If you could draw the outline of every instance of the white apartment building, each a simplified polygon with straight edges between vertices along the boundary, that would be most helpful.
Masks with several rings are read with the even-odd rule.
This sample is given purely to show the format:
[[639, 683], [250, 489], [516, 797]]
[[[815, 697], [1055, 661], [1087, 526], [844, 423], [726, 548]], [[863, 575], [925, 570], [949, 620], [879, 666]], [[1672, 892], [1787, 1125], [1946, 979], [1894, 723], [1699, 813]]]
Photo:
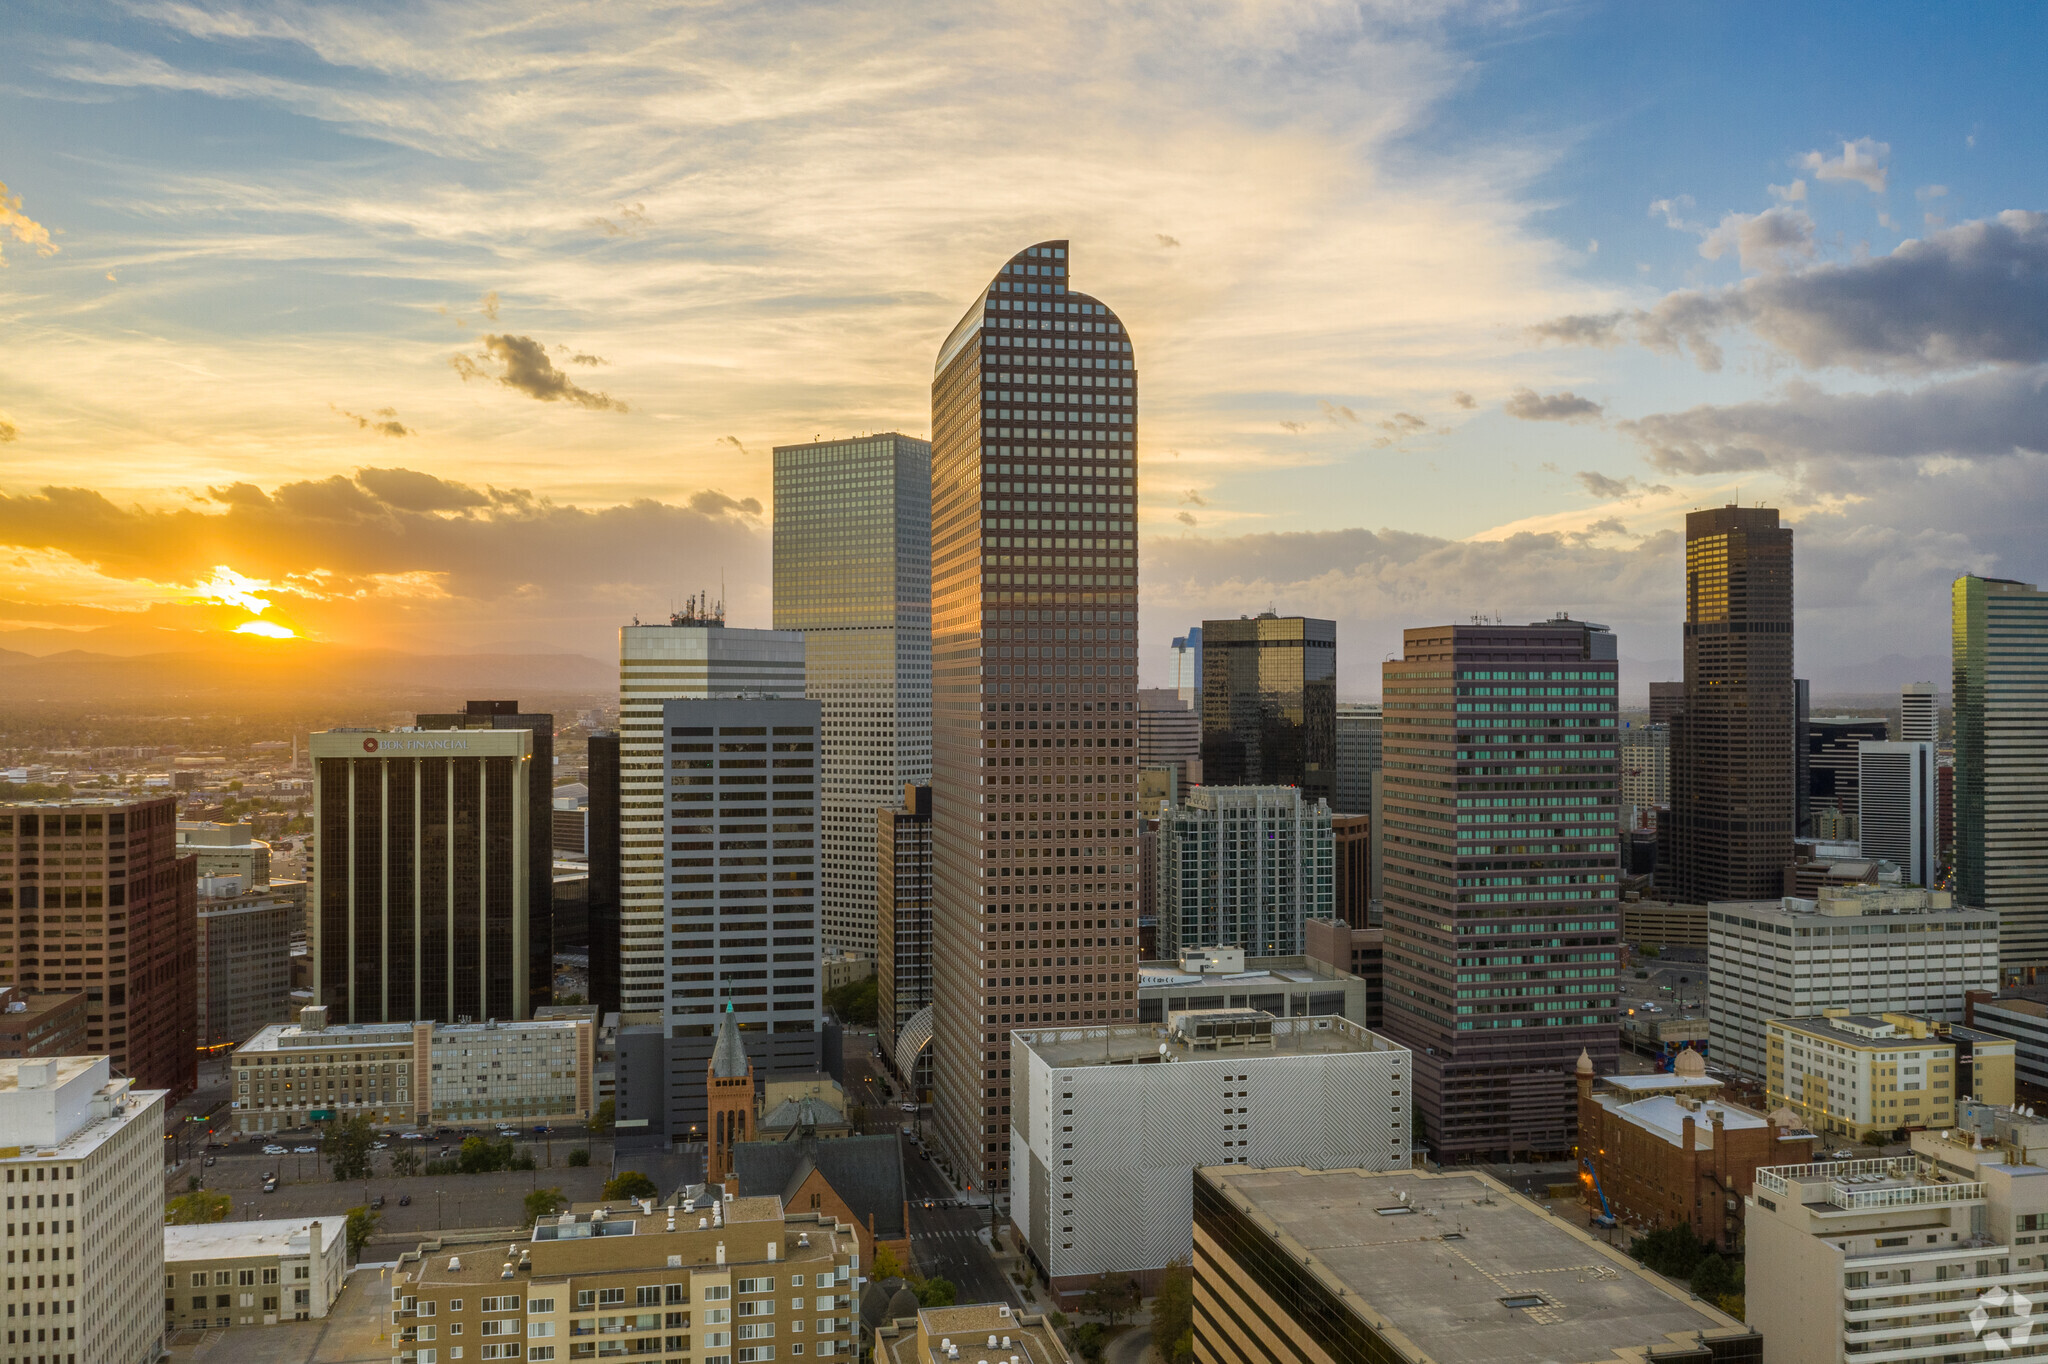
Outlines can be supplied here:
[[1911, 1156], [1759, 1168], [1746, 1209], [1748, 1321], [1768, 1343], [1769, 1358], [1808, 1364], [1937, 1364], [1941, 1361], [2039, 1357], [2045, 1348], [2031, 1304], [2048, 1296], [2048, 1254], [2040, 1244], [2048, 1227], [2048, 1170], [2021, 1162], [2017, 1151], [1993, 1145], [1973, 1150], [1972, 1134], [1954, 1129], [1914, 1133]]
[[629, 1021], [665, 1022], [669, 946], [664, 914], [666, 874], [664, 840], [665, 745], [661, 707], [666, 700], [740, 696], [803, 697], [805, 688], [804, 637], [799, 632], [724, 628], [722, 610], [677, 614], [666, 624], [626, 626], [620, 629], [620, 958], [622, 1014], [643, 1016]]
[[1767, 1074], [1766, 1024], [1773, 1019], [1813, 1017], [1837, 1007], [1859, 1015], [1907, 1013], [1948, 1022], [1962, 1021], [1966, 991], [1996, 989], [1999, 962], [1997, 917], [1985, 911], [1956, 907], [1949, 892], [1881, 885], [1822, 887], [1817, 899], [1711, 903], [1708, 908], [1710, 1055], [1719, 1064], [1760, 1079]]
[[322, 1217], [173, 1226], [163, 1228], [165, 1330], [223, 1328], [325, 1318], [341, 1291], [348, 1273], [345, 1214]]
[[1199, 1167], [1225, 1165], [1383, 1170], [1406, 1169], [1410, 1162], [1410, 1054], [1407, 1049], [1340, 1016], [1280, 1018], [1253, 1008], [1172, 1014], [1165, 1025], [1024, 1029], [1011, 1033], [1011, 1218], [1033, 1257], [1063, 1299], [1088, 1287], [1104, 1272], [1144, 1277], [1192, 1253], [1192, 1171]]
[[1937, 786], [1937, 755], [1932, 741], [1865, 741], [1858, 745], [1859, 790], [1858, 837], [1863, 856], [1887, 860], [1898, 866], [1903, 883], [1915, 886], [1932, 886], [1939, 869]]
[[1305, 951], [1305, 920], [1334, 916], [1335, 870], [1331, 808], [1326, 800], [1309, 801], [1294, 786], [1198, 787], [1183, 802], [1162, 809], [1157, 838], [1158, 951], [1173, 957], [1185, 946], [1233, 946], [1259, 957], [1295, 956]]
[[1652, 723], [1632, 727], [1624, 732], [1621, 747], [1620, 791], [1623, 804], [1630, 808], [1628, 827], [1639, 827], [1644, 821], [1638, 817], [1642, 812], [1669, 807], [1671, 802], [1669, 725]]
[[31, 1060], [0, 1060], [0, 1180], [6, 1203], [6, 1352], [0, 1358], [70, 1364], [148, 1364], [159, 1356], [163, 1334], [161, 1229], [164, 1090], [135, 1090], [132, 1080], [114, 1077], [106, 1057], [77, 1056]]

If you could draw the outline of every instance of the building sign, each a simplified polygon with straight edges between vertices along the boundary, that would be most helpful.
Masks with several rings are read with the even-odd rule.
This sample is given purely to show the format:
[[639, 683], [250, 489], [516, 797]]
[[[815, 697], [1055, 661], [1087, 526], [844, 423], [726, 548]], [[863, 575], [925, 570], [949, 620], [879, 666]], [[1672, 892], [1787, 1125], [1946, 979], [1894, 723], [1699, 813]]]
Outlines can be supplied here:
[[470, 741], [465, 737], [437, 738], [413, 738], [402, 736], [370, 736], [362, 739], [362, 749], [367, 755], [382, 752], [461, 751], [469, 749]]

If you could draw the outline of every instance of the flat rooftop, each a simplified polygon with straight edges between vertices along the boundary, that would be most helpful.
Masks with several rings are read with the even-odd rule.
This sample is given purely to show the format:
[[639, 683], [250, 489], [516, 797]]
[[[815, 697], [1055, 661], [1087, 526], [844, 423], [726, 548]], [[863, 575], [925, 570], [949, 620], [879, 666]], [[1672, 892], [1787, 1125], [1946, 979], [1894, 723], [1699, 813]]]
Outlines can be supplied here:
[[1748, 1328], [1642, 1269], [1620, 1253], [1482, 1174], [1460, 1173], [1264, 1170], [1224, 1167], [1200, 1171], [1263, 1228], [1277, 1231], [1280, 1246], [1296, 1264], [1356, 1304], [1360, 1315], [1416, 1358], [1438, 1364], [1501, 1364], [1504, 1360], [1580, 1364], [1611, 1360], [1617, 1350], [1692, 1339], [1697, 1332], [1745, 1335]]
[[[1010, 1036], [1054, 1067], [1201, 1061], [1256, 1062], [1264, 1058], [1309, 1055], [1358, 1054], [1404, 1050], [1400, 1045], [1340, 1016], [1320, 1016], [1282, 1019], [1244, 1009], [1174, 1014], [1168, 1023], [1087, 1027], [1014, 1029]], [[1269, 1018], [1272, 1026], [1271, 1039], [1210, 1047], [1189, 1044], [1188, 1036], [1174, 1032], [1173, 1021], [1227, 1019], [1239, 1015]]]
[[167, 1225], [164, 1229], [166, 1261], [267, 1257], [309, 1253], [310, 1247], [310, 1226], [316, 1222], [320, 1225], [323, 1249], [345, 1237], [347, 1217], [337, 1216], [220, 1223], [203, 1225]]
[[1231, 989], [1270, 988], [1336, 983], [1352, 979], [1348, 972], [1334, 972], [1313, 966], [1306, 957], [1282, 957], [1278, 958], [1247, 958], [1244, 971], [1232, 973], [1216, 972], [1197, 973], [1183, 970], [1178, 960], [1142, 961], [1138, 964], [1138, 986], [1140, 990], [1180, 990], [1204, 987]]

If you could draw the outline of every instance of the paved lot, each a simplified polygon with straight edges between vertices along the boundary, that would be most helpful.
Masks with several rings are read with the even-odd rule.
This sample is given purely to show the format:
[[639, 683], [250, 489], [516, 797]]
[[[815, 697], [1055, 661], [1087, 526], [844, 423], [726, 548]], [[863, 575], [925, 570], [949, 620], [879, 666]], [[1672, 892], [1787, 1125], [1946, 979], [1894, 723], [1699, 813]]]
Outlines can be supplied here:
[[170, 1341], [169, 1359], [177, 1364], [387, 1364], [394, 1354], [389, 1339], [389, 1289], [384, 1268], [362, 1265], [351, 1274], [328, 1319], [310, 1322], [286, 1322], [274, 1326], [180, 1333]]

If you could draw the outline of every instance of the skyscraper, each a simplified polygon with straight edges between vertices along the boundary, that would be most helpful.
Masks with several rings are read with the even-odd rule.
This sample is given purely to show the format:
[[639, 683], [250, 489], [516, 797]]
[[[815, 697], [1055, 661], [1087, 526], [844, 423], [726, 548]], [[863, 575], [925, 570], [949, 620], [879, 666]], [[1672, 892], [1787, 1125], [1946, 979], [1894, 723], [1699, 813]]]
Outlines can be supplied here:
[[1650, 724], [1664, 724], [1685, 707], [1685, 683], [1680, 680], [1648, 683]]
[[1335, 874], [1332, 817], [1326, 801], [1312, 801], [1296, 787], [1203, 787], [1161, 812], [1159, 833], [1158, 950], [1166, 958], [1195, 947], [1230, 946], [1259, 957], [1301, 955], [1306, 919], [1329, 919], [1335, 912]]
[[1029, 247], [1006, 262], [940, 347], [933, 385], [933, 560], [934, 1036], [937, 1139], [961, 1181], [1000, 1192], [1006, 1188], [1010, 1094], [1007, 1035], [1026, 991], [1043, 978], [1069, 997], [1068, 1020], [1135, 1017], [1135, 867], [1136, 383], [1131, 342], [1113, 311], [1067, 286], [1067, 243], [1054, 240]]
[[1858, 789], [1859, 839], [1864, 856], [1888, 859], [1899, 867], [1904, 882], [1914, 886], [1933, 887], [1939, 866], [1937, 769], [1934, 745], [1927, 741], [1902, 742], [1865, 740], [1858, 747], [1859, 778]]
[[1192, 627], [1184, 636], [1174, 637], [1172, 641], [1172, 688], [1184, 703], [1193, 708], [1199, 707], [1202, 684], [1202, 627]]
[[822, 880], [824, 945], [873, 958], [876, 954], [875, 812], [898, 799], [904, 785], [930, 781], [931, 709], [931, 448], [928, 442], [890, 434], [774, 448], [774, 627], [804, 633], [806, 694], [823, 705]]
[[1338, 702], [1335, 709], [1335, 758], [1336, 768], [1331, 801], [1333, 811], [1349, 814], [1369, 814], [1373, 812], [1373, 779], [1382, 768], [1382, 709], [1379, 704], [1368, 702]]
[[1997, 912], [2000, 920], [2001, 965], [2010, 968], [2048, 965], [2048, 593], [2024, 582], [1964, 576], [1953, 585], [1953, 702], [1955, 722], [1954, 891], [1961, 903]]
[[1384, 821], [1404, 832], [1384, 842], [1385, 1031], [1414, 1049], [1417, 1109], [1438, 1159], [1566, 1148], [1576, 1125], [1574, 1067], [1583, 1049], [1604, 1074], [1617, 1063], [1618, 833], [1617, 639], [1605, 627], [1561, 618], [1524, 627], [1473, 625], [1406, 630], [1403, 660], [1383, 664], [1386, 742], [1405, 762], [1384, 772]]
[[[878, 954], [876, 968], [880, 1046], [907, 1084], [919, 1093], [929, 1086], [930, 1007], [932, 1000], [932, 864], [931, 857], [932, 795], [930, 786], [905, 785], [902, 806], [877, 811]], [[922, 1014], [922, 1025], [912, 1028]]]
[[701, 699], [747, 695], [798, 699], [804, 695], [804, 641], [797, 632], [724, 628], [722, 609], [695, 600], [666, 624], [626, 626], [620, 629], [621, 681], [619, 741], [620, 788], [619, 1008], [636, 1022], [674, 1026], [668, 1015], [663, 808], [665, 753], [661, 706], [670, 699]]
[[1791, 857], [1796, 805], [1794, 792], [1793, 563], [1792, 530], [1780, 526], [1778, 510], [1730, 506], [1688, 513], [1686, 549], [1687, 612], [1684, 628], [1685, 694], [1682, 708], [1671, 719], [1671, 837], [1660, 836], [1657, 883], [1682, 903], [1766, 899], [1779, 895]]
[[1903, 742], [1924, 742], [1933, 743], [1938, 741], [1938, 698], [1934, 682], [1916, 682], [1903, 685], [1901, 697], [1901, 719], [1898, 739]]
[[1809, 813], [1832, 811], [1853, 815], [1858, 810], [1859, 748], [1864, 743], [1887, 741], [1890, 733], [1888, 722], [1881, 717], [1824, 716], [1808, 718], [1802, 738], [1807, 754]]
[[1138, 765], [1143, 768], [1170, 767], [1177, 769], [1183, 784], [1199, 781], [1200, 715], [1172, 689], [1147, 688], [1138, 693], [1139, 754]]
[[1332, 798], [1336, 773], [1335, 622], [1265, 613], [1255, 618], [1205, 621], [1203, 628], [1202, 727], [1203, 781], [1210, 785], [1293, 785], [1311, 800]]
[[620, 739], [616, 730], [591, 734], [587, 742], [589, 807], [586, 839], [588, 870], [586, 920], [589, 966], [590, 1002], [598, 1007], [599, 1019], [620, 1009], [620, 907], [621, 883], [620, 818]]

